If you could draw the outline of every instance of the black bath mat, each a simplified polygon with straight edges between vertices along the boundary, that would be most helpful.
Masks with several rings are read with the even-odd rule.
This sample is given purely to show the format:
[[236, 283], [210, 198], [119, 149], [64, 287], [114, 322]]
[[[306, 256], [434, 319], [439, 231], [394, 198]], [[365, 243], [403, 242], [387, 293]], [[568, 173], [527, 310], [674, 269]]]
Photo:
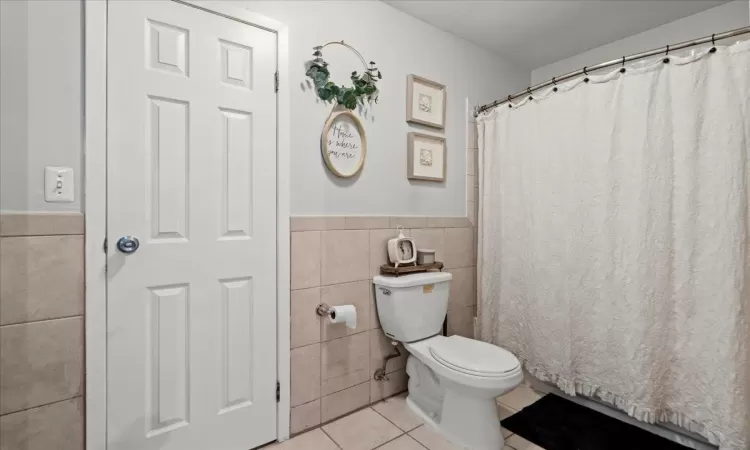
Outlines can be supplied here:
[[684, 450], [688, 448], [632, 425], [627, 424], [611, 417], [552, 394], [548, 395], [502, 421], [503, 427], [533, 443], [547, 450]]

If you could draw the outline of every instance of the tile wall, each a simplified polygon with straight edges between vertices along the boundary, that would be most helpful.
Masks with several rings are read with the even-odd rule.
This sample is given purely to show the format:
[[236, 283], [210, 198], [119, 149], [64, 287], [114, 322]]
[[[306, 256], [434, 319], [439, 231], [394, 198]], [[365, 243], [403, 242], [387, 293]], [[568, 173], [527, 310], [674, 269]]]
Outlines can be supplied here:
[[83, 450], [83, 364], [84, 264], [83, 215], [77, 214], [1, 214], [0, 219], [0, 450]]
[[[467, 215], [473, 229], [473, 238], [474, 258], [475, 264], [478, 257], [478, 250], [479, 240], [478, 227], [479, 191], [478, 146], [477, 125], [472, 114], [470, 114], [467, 124], [467, 186], [466, 190], [467, 194]], [[477, 285], [476, 290], [478, 293], [474, 300], [474, 305], [472, 323], [473, 325], [473, 317], [478, 317], [477, 306], [477, 301], [481, 288]], [[477, 279], [478, 275], [475, 270], [474, 277], [474, 283], [477, 284]], [[476, 329], [473, 335], [478, 335]]]
[[[293, 217], [291, 221], [291, 433], [299, 433], [406, 390], [406, 351], [400, 347], [403, 356], [389, 361], [387, 368], [389, 381], [374, 381], [373, 372], [381, 366], [383, 357], [393, 351], [390, 341], [381, 331], [373, 295], [372, 279], [387, 260], [386, 248], [387, 240], [397, 235], [396, 226], [403, 225], [405, 234], [414, 238], [418, 248], [436, 249], [436, 259], [443, 262], [446, 270], [453, 274], [448, 319], [448, 333], [473, 337], [473, 322], [475, 303], [475, 273], [474, 230], [468, 218], [386, 217], [327, 217]], [[315, 308], [320, 303], [331, 305], [354, 304], [358, 313], [358, 327], [350, 331], [341, 324], [330, 324], [316, 315]]]
[[475, 230], [478, 225], [479, 189], [478, 148], [477, 125], [474, 118], [471, 114], [467, 123], [467, 210], [468, 216]]

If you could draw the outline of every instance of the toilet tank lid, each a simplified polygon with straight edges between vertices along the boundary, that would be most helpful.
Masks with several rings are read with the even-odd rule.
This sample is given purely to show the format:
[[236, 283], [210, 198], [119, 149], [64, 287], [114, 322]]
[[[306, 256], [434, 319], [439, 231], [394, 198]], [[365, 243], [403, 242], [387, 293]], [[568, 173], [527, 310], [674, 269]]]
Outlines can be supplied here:
[[452, 274], [445, 272], [426, 272], [420, 273], [396, 276], [388, 276], [378, 275], [373, 278], [373, 284], [381, 286], [396, 288], [401, 288], [419, 286], [448, 281], [452, 280]]

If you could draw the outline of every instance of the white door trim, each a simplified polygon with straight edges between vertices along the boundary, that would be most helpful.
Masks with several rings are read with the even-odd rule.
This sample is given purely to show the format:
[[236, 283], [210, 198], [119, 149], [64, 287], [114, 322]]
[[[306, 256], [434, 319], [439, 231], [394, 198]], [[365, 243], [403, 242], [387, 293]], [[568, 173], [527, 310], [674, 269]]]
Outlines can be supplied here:
[[[107, 289], [105, 268], [106, 256], [103, 250], [103, 243], [106, 236], [106, 221], [107, 73], [107, 0], [85, 0], [84, 7], [84, 85], [85, 146], [84, 150], [85, 272], [85, 381], [86, 449], [91, 450], [106, 450], [107, 444], [107, 382], [107, 327], [106, 320]], [[290, 210], [289, 165], [290, 102], [288, 77], [289, 73], [289, 41], [288, 28], [279, 22], [223, 2], [209, 1], [174, 0], [277, 33], [277, 69], [280, 77], [277, 99], [277, 349], [277, 371], [280, 384], [280, 400], [277, 406], [277, 438], [280, 442], [289, 438], [290, 414], [290, 239], [289, 220]]]

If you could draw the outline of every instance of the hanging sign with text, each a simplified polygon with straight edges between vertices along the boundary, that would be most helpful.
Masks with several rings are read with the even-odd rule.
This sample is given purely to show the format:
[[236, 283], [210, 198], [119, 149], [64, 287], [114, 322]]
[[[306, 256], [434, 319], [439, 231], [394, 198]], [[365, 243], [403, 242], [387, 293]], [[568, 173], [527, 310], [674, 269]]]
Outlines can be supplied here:
[[354, 176], [362, 169], [366, 155], [366, 140], [363, 126], [358, 118], [352, 113], [348, 111], [333, 112], [325, 125], [321, 138], [321, 149], [327, 166], [336, 176], [346, 178]]

